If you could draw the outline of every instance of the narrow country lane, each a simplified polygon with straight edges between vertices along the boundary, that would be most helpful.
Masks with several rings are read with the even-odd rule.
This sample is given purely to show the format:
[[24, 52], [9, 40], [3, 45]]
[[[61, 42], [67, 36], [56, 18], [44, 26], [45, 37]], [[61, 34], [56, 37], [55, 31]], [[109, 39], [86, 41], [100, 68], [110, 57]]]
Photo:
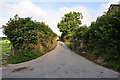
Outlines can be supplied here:
[[22, 63], [18, 64], [12, 64], [2, 68], [2, 77], [5, 78], [118, 78], [118, 72], [113, 71], [98, 65], [88, 60], [83, 57], [76, 54], [69, 49], [64, 43], [60, 42], [58, 42], [58, 44], [56, 48], [52, 51], [38, 58], [37, 59]]

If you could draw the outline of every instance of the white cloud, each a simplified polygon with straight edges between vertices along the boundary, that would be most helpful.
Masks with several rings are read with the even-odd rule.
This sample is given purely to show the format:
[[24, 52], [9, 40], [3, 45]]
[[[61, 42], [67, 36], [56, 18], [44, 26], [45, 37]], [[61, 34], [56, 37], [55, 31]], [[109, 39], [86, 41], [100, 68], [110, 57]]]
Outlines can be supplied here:
[[4, 23], [5, 25], [6, 23], [9, 19], [2, 17], [0, 17], [0, 29]]
[[0, 37], [5, 37], [5, 34], [4, 36], [2, 31], [4, 30], [0, 29]]
[[[45, 9], [44, 7], [44, 9], [28, 0], [23, 0], [21, 1], [20, 1], [16, 3], [8, 3], [3, 1], [2, 3], [1, 1], [0, 8], [1, 12], [2, 12], [0, 16], [1, 16], [0, 19], [0, 26], [1, 28], [1, 24], [6, 24], [4, 23], [10, 19], [8, 18], [12, 18], [15, 14], [17, 14], [21, 17], [31, 17], [35, 20], [39, 21], [43, 21], [50, 26], [50, 27], [55, 33], [60, 34], [58, 27], [57, 29], [57, 23], [61, 20], [61, 16], [62, 18], [66, 12], [67, 13], [71, 11], [81, 12], [83, 16], [82, 25], [87, 24], [89, 26], [91, 23], [91, 21], [95, 20], [97, 17], [102, 15], [105, 10], [106, 12], [109, 7], [111, 3], [115, 3], [119, 1], [115, 0], [112, 0], [107, 3], [101, 5], [98, 10], [95, 11], [87, 7], [79, 5], [76, 5], [72, 7], [61, 7], [57, 10], [53, 9], [54, 8], [49, 9]], [[2, 33], [0, 29], [0, 35], [1, 37], [1, 33]]]
[[90, 25], [90, 21], [92, 20], [91, 14], [88, 8], [85, 7], [80, 5], [79, 5], [69, 8], [66, 7], [60, 8], [60, 14], [65, 15], [63, 14], [67, 13], [71, 11], [74, 11], [82, 13], [83, 17], [82, 21], [82, 25], [83, 25], [85, 24]]
[[5, 23], [9, 20], [7, 18], [1, 17], [0, 18], [0, 37], [5, 37], [5, 34], [4, 36], [2, 31], [4, 30], [1, 29], [3, 24], [7, 24]]
[[[32, 19], [41, 21], [45, 21], [46, 17], [46, 13], [39, 7], [34, 4], [28, 0], [23, 0], [18, 3], [7, 3], [3, 1], [1, 1], [0, 5], [0, 9], [2, 13], [1, 12], [0, 19], [0, 27], [6, 23], [11, 17], [12, 19], [14, 15], [17, 14], [21, 17], [32, 17]], [[4, 36], [1, 29], [0, 30], [0, 36]]]
[[70, 7], [72, 8], [64, 7], [60, 8], [57, 10], [50, 10], [46, 9], [45, 11], [47, 14], [47, 16], [46, 23], [49, 24], [49, 25], [54, 32], [60, 35], [61, 33], [60, 34], [58, 27], [57, 29], [57, 24], [61, 19], [61, 17], [65, 16], [63, 15], [70, 12], [71, 11], [81, 12], [83, 16], [84, 17], [82, 21], [82, 25], [86, 24], [89, 25], [90, 25], [92, 19], [89, 9], [86, 8], [86, 7], [78, 5], [79, 6]]
[[4, 3], [2, 4], [2, 8], [4, 15], [6, 15], [8, 17], [12, 17], [16, 14], [17, 14], [21, 17], [32, 17], [39, 20], [40, 18], [40, 20], [44, 20], [46, 16], [46, 14], [42, 9], [31, 2], [27, 0], [22, 0], [21, 2], [17, 3], [10, 4], [6, 3]]
[[103, 12], [107, 12], [107, 11], [109, 8], [111, 4], [118, 4], [119, 0], [110, 0], [106, 3], [101, 4], [101, 5], [98, 10], [94, 11], [92, 11], [92, 13], [94, 16], [93, 15], [93, 20], [96, 20], [97, 17], [103, 15]]

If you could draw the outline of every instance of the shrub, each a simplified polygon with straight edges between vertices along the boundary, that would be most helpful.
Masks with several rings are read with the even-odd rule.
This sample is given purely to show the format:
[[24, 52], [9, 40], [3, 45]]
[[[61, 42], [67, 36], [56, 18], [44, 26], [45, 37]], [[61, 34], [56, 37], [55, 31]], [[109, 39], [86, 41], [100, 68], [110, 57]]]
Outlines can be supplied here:
[[[29, 17], [25, 18], [21, 18], [17, 16], [19, 15], [15, 15], [14, 18], [9, 20], [6, 24], [2, 26], [4, 30], [3, 29], [3, 33], [7, 36], [11, 43], [13, 48], [12, 49], [11, 56], [9, 56], [8, 60], [12, 60], [15, 61], [15, 58], [17, 61], [17, 58], [19, 63], [20, 62], [24, 61], [29, 60], [33, 58], [35, 58], [40, 55], [42, 55], [42, 52], [46, 52], [47, 51], [51, 49], [49, 48], [54, 48], [50, 46], [54, 44], [52, 42], [57, 35], [50, 29], [48, 25], [47, 26], [44, 22], [40, 22], [34, 21]], [[21, 59], [18, 59], [18, 57], [19, 58], [22, 57]], [[49, 45], [49, 41], [51, 42]], [[17, 62], [13, 62], [13, 63], [17, 63]], [[23, 59], [24, 58], [26, 59]], [[24, 60], [21, 60], [22, 59]]]

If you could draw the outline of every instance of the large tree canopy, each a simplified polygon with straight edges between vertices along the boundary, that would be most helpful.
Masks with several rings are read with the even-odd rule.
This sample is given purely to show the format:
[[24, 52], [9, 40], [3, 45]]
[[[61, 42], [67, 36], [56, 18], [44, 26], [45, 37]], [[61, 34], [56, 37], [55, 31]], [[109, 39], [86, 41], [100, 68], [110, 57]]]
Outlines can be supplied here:
[[67, 35], [72, 36], [77, 29], [78, 29], [81, 24], [81, 20], [83, 17], [81, 13], [77, 12], [69, 12], [71, 13], [67, 13], [63, 16], [65, 17], [62, 17], [62, 20], [57, 24], [59, 25], [57, 25], [61, 33], [62, 32], [63, 32], [62, 35], [62, 37], [65, 37]]

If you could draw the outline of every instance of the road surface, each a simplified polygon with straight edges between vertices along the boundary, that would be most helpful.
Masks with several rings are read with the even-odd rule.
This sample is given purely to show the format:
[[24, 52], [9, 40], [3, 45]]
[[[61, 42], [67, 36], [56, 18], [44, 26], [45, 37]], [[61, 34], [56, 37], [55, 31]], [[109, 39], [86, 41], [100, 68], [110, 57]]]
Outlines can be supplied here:
[[105, 68], [94, 63], [88, 60], [81, 56], [80, 56], [73, 52], [65, 45], [61, 42], [58, 42], [58, 44], [56, 48], [52, 51], [36, 59], [26, 62], [18, 64], [10, 64], [7, 66], [2, 68], [2, 77], [5, 78], [118, 78], [118, 72], [116, 72], [112, 70]]

